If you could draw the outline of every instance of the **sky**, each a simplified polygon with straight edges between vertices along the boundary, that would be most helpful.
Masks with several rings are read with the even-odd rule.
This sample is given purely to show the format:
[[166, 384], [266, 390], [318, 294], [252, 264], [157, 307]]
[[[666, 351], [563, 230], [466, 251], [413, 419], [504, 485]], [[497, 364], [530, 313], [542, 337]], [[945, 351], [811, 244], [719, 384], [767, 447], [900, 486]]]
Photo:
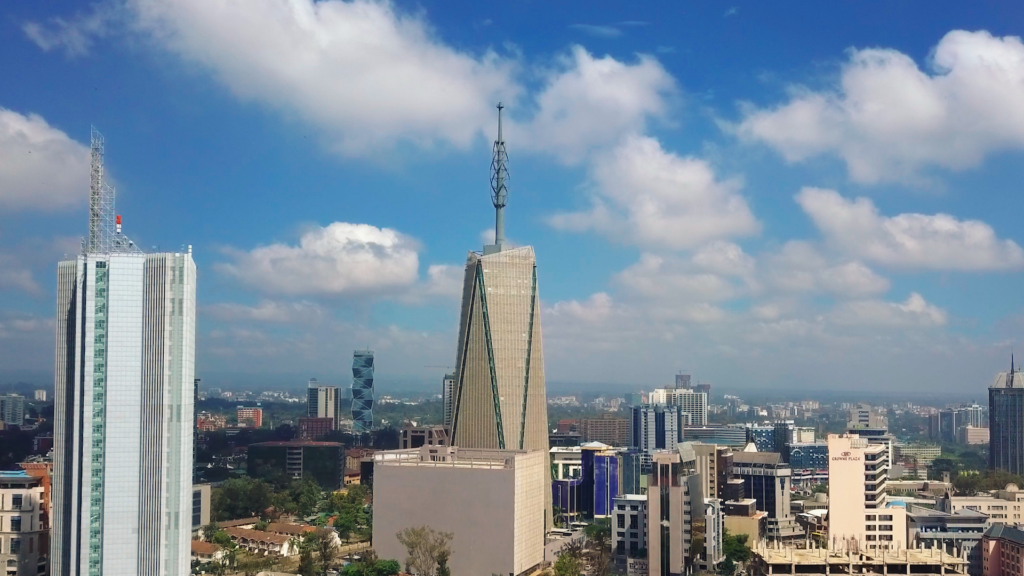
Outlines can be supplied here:
[[197, 375], [209, 384], [349, 382], [353, 348], [375, 349], [378, 382], [437, 385], [455, 357], [461, 278], [467, 252], [492, 241], [494, 215], [487, 178], [500, 100], [511, 173], [505, 235], [537, 252], [546, 379], [579, 387], [613, 384], [649, 389], [684, 371], [721, 389], [869, 390], [935, 392], [983, 391], [1008, 364], [1024, 324], [1021, 180], [1024, 175], [1024, 4], [945, 1], [783, 3], [690, 1], [655, 3], [584, 1], [486, 3], [343, 0], [104, 0], [94, 4], [51, 0], [0, 5], [0, 297], [0, 380], [52, 378], [56, 263], [79, 252], [87, 226], [90, 126], [105, 135], [105, 167], [127, 235], [148, 252], [192, 249], [198, 268]]

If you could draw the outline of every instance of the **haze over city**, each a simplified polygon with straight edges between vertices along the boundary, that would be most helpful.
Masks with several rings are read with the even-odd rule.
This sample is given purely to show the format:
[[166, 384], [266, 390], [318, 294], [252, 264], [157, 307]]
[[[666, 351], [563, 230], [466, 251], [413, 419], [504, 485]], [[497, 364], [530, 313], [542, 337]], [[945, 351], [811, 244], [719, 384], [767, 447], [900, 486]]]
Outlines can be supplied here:
[[845, 389], [983, 394], [998, 372], [1006, 371], [1024, 321], [1019, 289], [1024, 262], [1019, 223], [1024, 140], [1024, 45], [1019, 37], [1024, 8], [1015, 3], [914, 2], [824, 3], [795, 7], [757, 2], [459, 4], [255, 0], [234, 6], [208, 0], [5, 3], [0, 14], [0, 195], [0, 382], [53, 383], [57, 260], [78, 254], [88, 227], [90, 125], [106, 136], [105, 170], [128, 236], [147, 252], [192, 250], [197, 270], [196, 375], [211, 386], [253, 384], [304, 386], [308, 378], [347, 383], [353, 348], [372, 348], [379, 385], [436, 386], [455, 358], [466, 252], [494, 242], [494, 216], [488, 181], [498, 102], [503, 102], [511, 178], [505, 218], [508, 242], [536, 250], [546, 380], [585, 391], [588, 385], [662, 386], [681, 370], [720, 389]]

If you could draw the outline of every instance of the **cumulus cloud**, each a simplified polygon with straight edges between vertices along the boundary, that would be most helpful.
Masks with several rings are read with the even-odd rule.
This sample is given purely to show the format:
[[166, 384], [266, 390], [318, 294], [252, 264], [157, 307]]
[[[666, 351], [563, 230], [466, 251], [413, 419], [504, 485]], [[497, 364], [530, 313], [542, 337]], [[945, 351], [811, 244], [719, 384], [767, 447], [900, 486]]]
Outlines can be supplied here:
[[319, 305], [309, 302], [283, 302], [263, 300], [254, 306], [236, 303], [218, 303], [203, 307], [204, 312], [214, 318], [230, 322], [246, 321], [276, 323], [306, 323], [318, 321], [323, 315], [324, 311]]
[[106, 35], [110, 31], [112, 21], [117, 19], [119, 14], [115, 2], [102, 2], [93, 5], [91, 11], [79, 14], [69, 19], [58, 17], [52, 18], [45, 23], [34, 21], [25, 22], [22, 26], [24, 34], [45, 52], [62, 49], [68, 57], [83, 56], [89, 52], [95, 39]]
[[834, 154], [843, 159], [853, 180], [865, 183], [918, 180], [922, 169], [933, 166], [957, 171], [978, 166], [987, 154], [999, 150], [1024, 148], [1024, 45], [1018, 37], [995, 37], [986, 31], [970, 32], [957, 30], [945, 34], [930, 56], [927, 70], [921, 70], [911, 57], [894, 50], [877, 48], [851, 50], [837, 86], [819, 92], [794, 86], [789, 102], [767, 110], [748, 107], [735, 132], [743, 139], [763, 142], [777, 150], [787, 161], [798, 162], [820, 154]]
[[362, 294], [400, 289], [416, 283], [418, 272], [418, 254], [413, 240], [392, 229], [375, 227], [370, 225], [336, 222], [328, 226], [314, 228], [303, 234], [297, 246], [278, 243], [256, 248], [248, 252], [233, 249], [226, 251], [234, 262], [217, 264], [216, 269], [259, 291], [278, 294], [297, 295], [323, 295]]
[[427, 281], [423, 289], [424, 293], [429, 296], [436, 296], [453, 298], [457, 298], [461, 297], [463, 286], [463, 279], [464, 267], [456, 265], [444, 264], [436, 264], [428, 266], [427, 275]]
[[947, 311], [928, 303], [919, 293], [912, 293], [907, 300], [901, 303], [876, 300], [850, 301], [839, 305], [830, 313], [830, 319], [837, 324], [890, 327], [932, 327], [945, 325], [947, 321]]
[[594, 162], [591, 170], [594, 189], [591, 208], [587, 211], [554, 215], [548, 221], [554, 228], [579, 232], [592, 230], [623, 242], [648, 247], [675, 249], [693, 248], [714, 239], [751, 235], [758, 232], [760, 226], [740, 192], [741, 184], [736, 180], [719, 180], [708, 163], [700, 159], [679, 156], [663, 150], [659, 142], [649, 137], [631, 136], [619, 146]]
[[536, 97], [536, 113], [527, 124], [512, 127], [513, 142], [526, 149], [554, 154], [564, 162], [578, 162], [594, 149], [618, 143], [625, 134], [642, 133], [650, 119], [666, 119], [671, 99], [677, 90], [675, 80], [652, 56], [640, 55], [635, 63], [622, 62], [610, 56], [596, 58], [580, 46], [574, 46], [570, 53], [559, 59], [557, 67], [545, 73], [545, 84]]
[[89, 166], [89, 147], [70, 138], [65, 132], [51, 126], [38, 114], [23, 115], [8, 109], [0, 108], [0, 208], [11, 210], [58, 210], [83, 203], [88, 198]]
[[644, 299], [671, 300], [680, 304], [714, 302], [734, 299], [743, 289], [724, 276], [696, 269], [687, 261], [675, 258], [668, 258], [644, 252], [638, 262], [615, 275], [614, 281], [635, 296]]
[[545, 315], [570, 321], [578, 321], [590, 323], [600, 322], [605, 320], [615, 313], [614, 303], [612, 297], [606, 293], [600, 292], [592, 295], [586, 300], [581, 302], [576, 300], [560, 301], [543, 311]]
[[1012, 240], [1000, 240], [993, 229], [985, 223], [977, 220], [959, 220], [947, 214], [929, 215], [910, 213], [889, 217], [881, 215], [871, 200], [863, 197], [849, 201], [833, 190], [805, 188], [796, 195], [796, 200], [829, 242], [850, 255], [887, 266], [925, 269], [978, 271], [1018, 269], [1024, 264], [1024, 250]]
[[765, 255], [763, 268], [766, 283], [774, 288], [787, 292], [824, 292], [843, 297], [863, 297], [884, 293], [889, 289], [890, 283], [861, 262], [857, 261], [836, 262], [825, 257], [812, 243], [804, 241], [788, 241], [778, 252]]

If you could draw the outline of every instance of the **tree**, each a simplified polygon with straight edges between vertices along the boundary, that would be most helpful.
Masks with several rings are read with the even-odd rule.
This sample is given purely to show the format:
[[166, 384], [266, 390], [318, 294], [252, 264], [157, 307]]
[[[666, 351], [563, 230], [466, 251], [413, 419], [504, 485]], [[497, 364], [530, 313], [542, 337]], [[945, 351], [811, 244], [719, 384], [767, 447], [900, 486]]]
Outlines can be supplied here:
[[580, 576], [583, 567], [581, 559], [571, 554], [567, 554], [563, 552], [556, 561], [553, 568], [555, 576]]
[[397, 539], [407, 549], [408, 555], [406, 562], [407, 568], [419, 576], [436, 576], [436, 571], [441, 555], [445, 552], [447, 561], [451, 554], [450, 543], [454, 535], [451, 533], [438, 531], [426, 526], [407, 528], [397, 533]]
[[316, 549], [322, 570], [329, 569], [337, 551], [334, 545], [333, 534], [331, 530], [324, 528], [319, 528], [310, 534], [314, 534]]
[[355, 521], [352, 515], [343, 515], [339, 514], [335, 519], [333, 525], [338, 534], [339, 538], [347, 542], [352, 533], [356, 528]]
[[269, 521], [261, 520], [254, 525], [254, 529], [260, 531], [266, 531], [269, 525]]
[[595, 576], [605, 576], [608, 572], [611, 565], [611, 525], [609, 519], [601, 519], [585, 527], [584, 531], [587, 539], [586, 545], [588, 552], [587, 556]]
[[736, 566], [733, 560], [727, 557], [719, 566], [717, 571], [720, 576], [732, 576], [735, 572]]
[[451, 572], [447, 564], [450, 554], [447, 550], [446, 550], [439, 553], [438, 557], [437, 576], [451, 576]]
[[728, 530], [724, 530], [723, 535], [723, 551], [726, 558], [731, 560], [735, 563], [740, 563], [747, 562], [751, 556], [751, 550], [747, 543], [749, 537], [745, 534], [739, 534], [733, 535]]

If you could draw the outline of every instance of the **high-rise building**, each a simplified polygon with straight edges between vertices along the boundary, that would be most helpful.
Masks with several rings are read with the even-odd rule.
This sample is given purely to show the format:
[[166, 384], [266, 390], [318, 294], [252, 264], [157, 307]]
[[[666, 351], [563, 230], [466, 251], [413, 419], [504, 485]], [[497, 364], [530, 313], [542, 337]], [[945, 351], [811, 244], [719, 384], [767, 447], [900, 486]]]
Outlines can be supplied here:
[[832, 549], [845, 551], [906, 548], [906, 508], [899, 506], [889, 506], [886, 488], [889, 468], [888, 451], [885, 445], [871, 443], [855, 434], [830, 434], [828, 438], [829, 454], [829, 538]]
[[444, 375], [442, 387], [443, 423], [446, 427], [451, 427], [454, 412], [453, 397], [455, 382], [455, 373], [448, 373]]
[[707, 424], [707, 401], [709, 396], [705, 393], [697, 392], [692, 389], [676, 387], [677, 388], [665, 388], [657, 389], [651, 393], [650, 404], [667, 405], [677, 405], [682, 407], [683, 412], [690, 414], [691, 425], [702, 426]]
[[44, 402], [47, 400], [47, 390], [34, 390], [34, 400]]
[[263, 412], [261, 407], [250, 407], [238, 406], [236, 413], [238, 426], [250, 428], [261, 428], [263, 421]]
[[103, 139], [93, 131], [89, 235], [80, 257], [59, 263], [57, 280], [54, 479], [53, 488], [52, 573], [62, 576], [176, 576], [190, 571], [191, 460], [193, 439], [196, 269], [190, 250], [176, 253], [144, 254], [120, 232], [120, 216], [115, 223], [113, 190], [103, 182]]
[[743, 480], [745, 497], [756, 499], [757, 509], [768, 513], [766, 537], [771, 540], [780, 540], [803, 539], [804, 533], [796, 523], [790, 508], [792, 477], [792, 470], [789, 464], [783, 461], [779, 453], [771, 452], [757, 452], [735, 451], [733, 455], [733, 475]]
[[618, 564], [625, 564], [625, 558], [639, 556], [641, 551], [647, 549], [646, 541], [647, 533], [647, 495], [643, 495], [630, 493], [614, 498], [615, 507], [612, 528], [612, 549]]
[[353, 374], [352, 388], [352, 402], [351, 406], [354, 430], [358, 433], [368, 432], [372, 429], [373, 423], [372, 411], [374, 399], [374, 354], [372, 350], [354, 350], [352, 370]]
[[675, 450], [677, 446], [683, 439], [683, 427], [689, 423], [689, 415], [683, 412], [682, 407], [677, 405], [658, 405], [647, 404], [630, 407], [630, 421], [629, 446], [651, 455], [656, 450]]
[[981, 428], [986, 427], [985, 414], [985, 408], [977, 403], [973, 403], [969, 406], [963, 406], [961, 410], [964, 420], [964, 425], [976, 428]]
[[[491, 183], [493, 204], [495, 208], [495, 244], [484, 246], [483, 253], [469, 252], [465, 268], [453, 398], [452, 444], [461, 448], [538, 450], [547, 455], [549, 447], [545, 379], [537, 269], [534, 249], [528, 246], [511, 248], [505, 242], [503, 210], [507, 201], [507, 158], [501, 132], [501, 105], [499, 104], [498, 137], [494, 144]], [[550, 511], [550, 489], [545, 489], [546, 498], [545, 509]], [[549, 483], [551, 478], [545, 473], [544, 482]]]
[[685, 374], [680, 373], [675, 376], [675, 388], [683, 388], [687, 389], [691, 388], [691, 375]]
[[1003, 372], [998, 374], [993, 385], [989, 389], [989, 425], [990, 429], [989, 468], [1003, 470], [1018, 475], [1024, 474], [1024, 373], [1014, 366], [1012, 356], [1010, 372]]
[[6, 569], [5, 576], [34, 576], [47, 573], [47, 568], [45, 511], [43, 505], [43, 493], [42, 480], [23, 471], [0, 471], [0, 508], [3, 519], [0, 525], [0, 561]]
[[4, 395], [0, 397], [0, 420], [8, 425], [20, 426], [24, 425], [25, 405], [25, 398], [16, 394]]
[[939, 441], [945, 443], [952, 444], [956, 442], [957, 432], [962, 422], [962, 415], [960, 411], [956, 409], [946, 409], [939, 412], [938, 416], [939, 424]]
[[711, 384], [707, 383], [699, 383], [693, 387], [694, 391], [698, 393], [702, 393], [706, 395], [710, 399], [711, 388], [712, 388]]
[[610, 413], [605, 413], [599, 418], [582, 418], [579, 422], [579, 430], [582, 442], [599, 442], [610, 446], [623, 447], [627, 445], [629, 436], [629, 420], [618, 417]]
[[341, 411], [340, 405], [341, 399], [338, 387], [321, 385], [315, 378], [308, 381], [307, 396], [307, 418], [330, 418], [332, 422], [332, 429], [337, 431], [340, 427]]

